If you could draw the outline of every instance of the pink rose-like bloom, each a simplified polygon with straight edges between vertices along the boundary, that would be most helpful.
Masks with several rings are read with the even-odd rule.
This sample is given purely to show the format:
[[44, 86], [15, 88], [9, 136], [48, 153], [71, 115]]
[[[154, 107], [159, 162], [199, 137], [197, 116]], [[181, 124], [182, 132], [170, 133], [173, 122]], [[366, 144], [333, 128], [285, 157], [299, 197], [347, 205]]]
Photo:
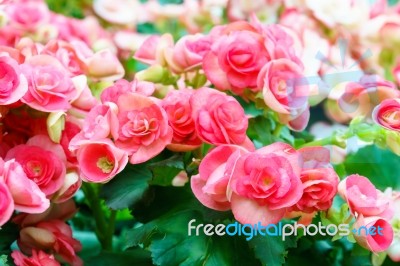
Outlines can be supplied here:
[[22, 101], [34, 109], [46, 112], [65, 111], [70, 108], [70, 100], [74, 98], [77, 92], [66, 70], [56, 58], [48, 55], [38, 55], [30, 58], [21, 66], [25, 75], [28, 80], [28, 91], [22, 99]]
[[[387, 250], [391, 244], [393, 240], [394, 234], [393, 229], [389, 222], [382, 218], [377, 216], [365, 217], [363, 215], [359, 215], [354, 225], [354, 229], [358, 231], [354, 236], [358, 244], [365, 248], [374, 252], [381, 252]], [[370, 228], [372, 227], [377, 228], [376, 234], [371, 234], [366, 232], [365, 228]], [[380, 231], [377, 231], [379, 227]]]
[[340, 182], [338, 187], [338, 191], [341, 197], [346, 200], [353, 215], [356, 213], [365, 217], [376, 216], [386, 219], [391, 219], [393, 215], [393, 203], [391, 199], [386, 195], [377, 189], [375, 187], [367, 178], [359, 175], [354, 174], [349, 176], [345, 179]]
[[[301, 180], [303, 184], [304, 191], [302, 197], [299, 201], [293, 208], [293, 210], [308, 213], [313, 213], [317, 211], [322, 211], [327, 210], [332, 206], [333, 199], [337, 192], [337, 187], [339, 182], [339, 178], [334, 169], [329, 164], [329, 150], [322, 147], [310, 147], [308, 148], [303, 148], [299, 150], [300, 154], [306, 153], [306, 156], [312, 153], [315, 157], [314, 160], [307, 160], [303, 155], [303, 168], [301, 172]], [[310, 167], [310, 161], [313, 161], [314, 166]], [[326, 153], [328, 156], [328, 160], [326, 160]]]
[[21, 99], [24, 96], [28, 89], [27, 81], [25, 77], [21, 72], [18, 63], [12, 58], [7, 56], [3, 56], [0, 51], [0, 105], [6, 105], [14, 103]]
[[37, 29], [41, 25], [45, 23], [49, 20], [50, 13], [47, 6], [43, 1], [35, 0], [20, 0], [13, 3], [7, 6], [6, 11], [7, 15], [9, 16], [11, 25], [16, 28], [24, 30], [33, 31]]
[[193, 116], [198, 136], [205, 142], [216, 145], [227, 144], [232, 144], [248, 146], [252, 146], [251, 142], [246, 135], [246, 131], [248, 126], [248, 120], [243, 109], [236, 99], [221, 92], [208, 88], [202, 88], [195, 91], [194, 95], [190, 98], [190, 105], [192, 106]]
[[136, 0], [94, 0], [93, 3], [93, 8], [96, 14], [108, 22], [117, 24], [126, 25], [130, 25], [134, 24], [137, 19], [139, 12], [144, 12], [140, 5], [140, 2]]
[[242, 94], [245, 88], [249, 88], [253, 89], [257, 87], [257, 77], [261, 69], [271, 58], [264, 44], [264, 38], [253, 26], [246, 22], [241, 21], [229, 24], [223, 31], [222, 35], [212, 44], [211, 49], [205, 56], [203, 60], [203, 67], [207, 77], [218, 89], [225, 90], [230, 89], [237, 94]]
[[32, 250], [32, 256], [30, 257], [25, 256], [24, 254], [17, 250], [15, 250], [11, 253], [11, 257], [13, 258], [15, 266], [60, 266], [60, 264], [56, 259], [55, 261], [54, 255], [50, 255], [41, 250], [37, 251], [38, 250]]
[[37, 135], [29, 140], [26, 144], [16, 146], [9, 150], [6, 156], [6, 160], [15, 159], [16, 162], [20, 163], [27, 177], [35, 182], [44, 193], [49, 197], [58, 190], [60, 189], [64, 181], [66, 170], [66, 158], [61, 145], [52, 143], [52, 142], [46, 135]]
[[62, 132], [60, 143], [63, 149], [66, 156], [68, 162], [74, 164], [78, 161], [76, 161], [76, 157], [69, 149], [69, 144], [72, 139], [81, 131], [80, 127], [76, 124], [72, 122], [68, 121], [66, 121], [64, 126], [64, 130]]
[[91, 109], [84, 121], [82, 129], [82, 137], [86, 139], [96, 140], [101, 139], [108, 138], [111, 134], [114, 138], [118, 136], [118, 120], [117, 116], [118, 112], [118, 108], [115, 103], [109, 102], [105, 103], [107, 104], [98, 105]]
[[101, 100], [103, 104], [107, 102], [110, 102], [117, 103], [119, 96], [127, 92], [134, 92], [139, 93], [143, 95], [148, 96], [152, 95], [154, 93], [155, 89], [154, 83], [144, 81], [134, 80], [130, 82], [124, 79], [121, 79], [117, 81], [116, 80], [115, 84], [105, 89], [101, 94]]
[[377, 124], [382, 126], [383, 127], [391, 130], [400, 131], [400, 99], [386, 99], [373, 110], [372, 117]]
[[[69, 43], [64, 41], [58, 40], [50, 40], [45, 46], [41, 52], [41, 54], [45, 54], [53, 56], [58, 59], [65, 68], [69, 71], [71, 75], [76, 76], [84, 73], [86, 69], [85, 58], [77, 48], [73, 44], [75, 43]], [[89, 49], [88, 47], [85, 48]], [[78, 44], [81, 45], [83, 44]]]
[[305, 79], [302, 74], [302, 68], [297, 64], [289, 59], [283, 58], [281, 59], [273, 60], [266, 64], [260, 71], [257, 82], [259, 88], [262, 88], [263, 97], [266, 104], [269, 108], [280, 114], [280, 119], [289, 124], [292, 129], [302, 131], [307, 125], [309, 117], [308, 103], [309, 87]]
[[192, 117], [192, 108], [190, 103], [190, 99], [191, 99], [195, 91], [187, 89], [182, 90], [174, 90], [168, 93], [166, 97], [162, 101], [162, 106], [167, 113], [168, 119], [169, 124], [173, 130], [173, 134], [172, 143], [167, 147], [171, 150], [176, 151], [185, 151], [192, 150], [196, 148], [201, 145], [202, 141], [198, 137], [196, 132], [195, 123]]
[[243, 155], [236, 161], [230, 161], [225, 168], [229, 169], [233, 168], [231, 184], [232, 192], [230, 198], [232, 211], [236, 220], [243, 224], [247, 223], [254, 224], [261, 222], [262, 225], [266, 225], [279, 222], [284, 216], [287, 210], [298, 202], [301, 198], [303, 194], [303, 186], [300, 178], [301, 170], [301, 155], [289, 145], [284, 143], [278, 142], [252, 152]]
[[87, 65], [87, 71], [88, 69], [87, 75], [95, 79], [106, 81], [113, 81], [117, 80], [121, 78], [125, 75], [125, 71], [121, 63], [118, 59], [115, 54], [112, 53], [109, 49], [105, 49], [96, 53], [88, 60]]
[[31, 213], [41, 213], [45, 211], [50, 207], [50, 203], [46, 196], [40, 189], [38, 185], [33, 181], [28, 178], [20, 164], [13, 160], [5, 161], [4, 168], [4, 182], [8, 187], [11, 194], [13, 198], [15, 209], [22, 212]]
[[58, 220], [50, 220], [52, 221], [40, 222], [34, 227], [25, 227], [20, 232], [20, 237], [17, 242], [22, 252], [29, 254], [33, 249], [48, 250], [58, 255], [66, 262], [74, 266], [79, 266], [83, 265], [82, 260], [75, 254], [83, 248], [80, 242], [73, 238], [71, 229], [65, 222]]
[[210, 49], [212, 44], [210, 38], [201, 34], [196, 34], [194, 35], [189, 35], [185, 36], [178, 40], [174, 48], [173, 53], [173, 60], [179, 68], [178, 72], [181, 71], [185, 72], [201, 65], [204, 56]]
[[342, 123], [346, 122], [357, 116], [371, 116], [373, 109], [383, 101], [387, 99], [400, 98], [400, 91], [396, 89], [395, 85], [389, 81], [383, 80], [379, 77], [374, 75], [368, 75], [362, 77], [359, 82], [351, 82], [341, 83], [334, 87], [330, 93], [326, 105], [326, 110], [329, 117], [335, 121]]
[[221, 211], [228, 210], [230, 209], [230, 203], [227, 197], [229, 180], [230, 180], [230, 174], [235, 169], [226, 167], [228, 160], [234, 162], [243, 154], [247, 153], [248, 151], [240, 146], [230, 145], [221, 145], [209, 152], [202, 161], [199, 167], [199, 174], [191, 177], [191, 187], [194, 194], [203, 205], [209, 208]]
[[147, 38], [136, 52], [134, 56], [135, 59], [146, 64], [151, 65], [160, 64], [158, 65], [167, 66], [167, 58], [169, 58], [169, 52], [171, 54], [174, 43], [172, 35], [168, 34], [163, 34], [162, 36], [158, 36], [154, 35]]
[[127, 151], [130, 155], [130, 161], [132, 164], [136, 164], [144, 162], [159, 154], [167, 145], [171, 143], [173, 132], [171, 128], [168, 124], [168, 118], [166, 112], [158, 104], [155, 99], [136, 93], [125, 93], [119, 97], [117, 103], [119, 112], [118, 115], [119, 125], [118, 134], [118, 138], [116, 138], [116, 146]]
[[128, 153], [125, 151], [116, 147], [114, 143], [109, 139], [87, 140], [76, 138], [71, 141], [71, 148], [76, 151], [78, 163], [83, 181], [97, 183], [103, 183], [107, 182], [124, 169], [128, 162]]
[[0, 226], [4, 225], [11, 217], [14, 211], [14, 202], [11, 194], [8, 188], [4, 182], [0, 180], [0, 198], [2, 199], [0, 202]]

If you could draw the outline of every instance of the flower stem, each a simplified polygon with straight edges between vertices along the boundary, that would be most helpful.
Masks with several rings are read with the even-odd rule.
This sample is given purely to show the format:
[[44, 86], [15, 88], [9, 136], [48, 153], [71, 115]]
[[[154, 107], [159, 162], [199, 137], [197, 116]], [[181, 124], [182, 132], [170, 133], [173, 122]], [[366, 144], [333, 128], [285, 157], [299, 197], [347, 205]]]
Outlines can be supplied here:
[[107, 218], [101, 204], [101, 200], [99, 197], [99, 187], [94, 184], [87, 183], [83, 183], [82, 187], [82, 191], [83, 191], [88, 202], [90, 208], [95, 219], [96, 227], [95, 233], [101, 245], [103, 250], [112, 251], [112, 240], [114, 233], [115, 226], [116, 210], [111, 210], [110, 220], [107, 223]]
[[282, 124], [277, 123], [275, 128], [273, 132], [273, 136], [278, 137], [280, 136], [281, 132], [284, 127]]

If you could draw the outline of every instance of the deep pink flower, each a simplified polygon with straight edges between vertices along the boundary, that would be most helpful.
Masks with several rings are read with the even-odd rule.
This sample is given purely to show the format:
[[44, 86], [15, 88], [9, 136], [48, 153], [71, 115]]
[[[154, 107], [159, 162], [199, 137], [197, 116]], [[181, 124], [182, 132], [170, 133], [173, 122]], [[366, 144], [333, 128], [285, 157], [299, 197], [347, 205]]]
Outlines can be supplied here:
[[12, 252], [11, 256], [13, 259], [16, 266], [60, 266], [60, 264], [54, 257], [54, 255], [50, 255], [41, 250], [37, 251], [38, 250], [32, 250], [32, 256], [30, 257], [25, 256], [22, 252], [16, 250]]
[[20, 68], [17, 62], [13, 58], [6, 56], [1, 56], [0, 52], [0, 105], [6, 105], [14, 103], [21, 99], [24, 96], [28, 89], [27, 81], [25, 77], [21, 72]]
[[227, 170], [233, 168], [231, 187], [232, 190], [230, 198], [232, 211], [236, 220], [242, 223], [246, 223], [255, 224], [259, 222], [264, 225], [279, 222], [284, 216], [287, 210], [298, 202], [301, 198], [303, 194], [303, 186], [300, 178], [301, 170], [301, 158], [299, 153], [287, 144], [278, 142], [249, 153], [242, 155], [238, 160], [229, 162], [226, 166]]
[[190, 99], [191, 99], [195, 91], [187, 89], [182, 90], [175, 90], [168, 93], [166, 97], [162, 101], [162, 106], [166, 112], [168, 117], [168, 122], [173, 130], [173, 136], [171, 144], [167, 146], [170, 150], [177, 151], [185, 151], [192, 150], [200, 146], [202, 142], [197, 135], [195, 123], [192, 117], [192, 107], [190, 103]]

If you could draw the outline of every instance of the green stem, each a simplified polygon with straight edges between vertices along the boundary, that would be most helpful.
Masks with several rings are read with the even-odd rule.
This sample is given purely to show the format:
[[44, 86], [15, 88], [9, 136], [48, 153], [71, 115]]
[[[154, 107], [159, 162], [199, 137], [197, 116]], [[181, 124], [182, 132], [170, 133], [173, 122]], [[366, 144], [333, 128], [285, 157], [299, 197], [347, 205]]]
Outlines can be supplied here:
[[284, 127], [283, 125], [278, 123], [277, 125], [276, 123], [276, 126], [273, 132], [273, 136], [278, 137], [280, 136], [281, 132]]
[[107, 224], [107, 221], [104, 210], [102, 208], [101, 201], [98, 194], [98, 189], [96, 186], [89, 183], [83, 183], [82, 189], [88, 202], [90, 208], [95, 219], [96, 227], [95, 233], [103, 249], [103, 250], [112, 251], [112, 238], [114, 233], [115, 223], [116, 211], [112, 210], [111, 213], [110, 220]]
[[304, 144], [300, 146], [300, 148], [304, 147], [319, 146], [334, 145], [343, 148], [347, 147], [346, 146], [346, 144], [344, 140], [339, 140], [335, 135], [331, 136], [317, 140], [312, 141]]

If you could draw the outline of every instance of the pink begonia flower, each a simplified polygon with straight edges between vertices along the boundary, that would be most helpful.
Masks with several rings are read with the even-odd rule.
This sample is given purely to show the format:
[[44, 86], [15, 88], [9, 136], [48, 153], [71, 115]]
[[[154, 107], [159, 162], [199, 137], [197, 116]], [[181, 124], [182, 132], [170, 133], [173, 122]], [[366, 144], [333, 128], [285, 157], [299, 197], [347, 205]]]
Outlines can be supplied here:
[[21, 99], [24, 96], [28, 89], [28, 85], [27, 81], [25, 77], [21, 72], [20, 68], [17, 61], [10, 57], [2, 54], [0, 51], [0, 105], [6, 105], [14, 103]]
[[97, 80], [108, 81], [114, 81], [122, 78], [125, 74], [125, 70], [115, 54], [112, 53], [109, 49], [105, 49], [95, 53], [92, 57], [88, 59], [87, 66], [87, 74], [88, 76]]
[[40, 222], [35, 226], [23, 228], [20, 232], [20, 237], [17, 241], [19, 247], [24, 254], [29, 254], [33, 249], [48, 250], [56, 254], [66, 262], [73, 266], [79, 266], [83, 265], [82, 260], [77, 256], [77, 252], [81, 251], [82, 247], [81, 243], [72, 237], [72, 230], [65, 222], [58, 220], [49, 220], [51, 221]]
[[26, 1], [21, 0], [17, 1], [14, 1], [8, 5], [5, 10], [10, 20], [10, 25], [17, 29], [30, 31], [34, 31], [38, 29], [38, 27], [48, 22], [50, 18], [50, 12], [45, 2], [36, 0], [28, 0]]
[[191, 177], [191, 187], [194, 194], [203, 205], [209, 208], [222, 211], [229, 210], [231, 205], [227, 196], [229, 183], [231, 174], [234, 169], [233, 167], [227, 169], [228, 160], [234, 162], [243, 154], [247, 153], [248, 151], [242, 147], [234, 145], [221, 145], [210, 151], [201, 162], [199, 169], [199, 174]]
[[260, 71], [257, 82], [262, 91], [264, 100], [267, 106], [279, 114], [281, 122], [288, 123], [288, 126], [295, 130], [301, 131], [307, 126], [309, 117], [308, 98], [310, 93], [310, 89], [305, 77], [302, 74], [302, 68], [297, 64], [289, 59], [284, 58], [270, 61]]
[[332, 89], [328, 97], [328, 101], [326, 103], [326, 107], [327, 115], [336, 122], [343, 123], [350, 121], [353, 118], [361, 115], [366, 116], [370, 116], [374, 108], [379, 104], [386, 99], [400, 98], [400, 91], [396, 89], [394, 84], [379, 77], [374, 75], [368, 75], [362, 77], [359, 82], [348, 82], [340, 83]]
[[115, 24], [128, 25], [133, 25], [138, 19], [139, 12], [143, 12], [141, 6], [140, 1], [136, 0], [94, 0], [93, 3], [93, 9], [97, 15], [108, 22]]
[[301, 170], [301, 157], [299, 153], [288, 144], [278, 142], [252, 152], [244, 154], [237, 160], [229, 162], [226, 166], [228, 170], [233, 169], [231, 184], [232, 191], [230, 197], [232, 211], [236, 220], [243, 224], [247, 223], [256, 224], [259, 222], [263, 225], [273, 224], [279, 222], [284, 216], [287, 210], [298, 202], [301, 198], [303, 194], [303, 186], [300, 178]]
[[41, 191], [39, 187], [35, 182], [28, 178], [24, 171], [23, 167], [17, 162], [12, 159], [4, 163], [4, 169], [3, 178], [4, 182], [7, 186], [13, 198], [15, 209], [21, 212], [32, 213], [41, 213], [45, 211], [50, 207], [50, 203], [45, 194]]
[[69, 145], [71, 140], [81, 131], [80, 126], [70, 121], [66, 121], [64, 126], [64, 130], [62, 132], [60, 143], [66, 156], [67, 161], [72, 164], [76, 164], [77, 162], [75, 154], [72, 153], [69, 149]]
[[[356, 221], [353, 226], [358, 232], [353, 235], [359, 245], [373, 252], [382, 252], [388, 249], [391, 244], [393, 240], [394, 233], [391, 224], [386, 220], [382, 218], [377, 216], [365, 217], [362, 214], [358, 216]], [[374, 227], [376, 229], [375, 233], [369, 233], [365, 228], [369, 229]]]
[[350, 210], [353, 215], [362, 215], [365, 217], [375, 216], [380, 217], [386, 219], [391, 219], [394, 212], [393, 207], [393, 203], [390, 197], [377, 189], [375, 187], [367, 178], [356, 174], [354, 174], [349, 176], [340, 182], [338, 188], [339, 195], [346, 200], [349, 206]]
[[17, 250], [15, 250], [10, 254], [13, 259], [16, 266], [58, 266], [62, 265], [54, 258], [54, 255], [50, 255], [41, 250], [37, 251], [38, 250], [32, 250], [32, 256], [30, 257], [25, 256], [24, 254]]
[[400, 220], [400, 192], [396, 191], [393, 194], [394, 208], [395, 212], [391, 222], [392, 223], [395, 235], [392, 243], [388, 249], [387, 251], [389, 258], [395, 262], [400, 262], [400, 226], [399, 228]]
[[124, 79], [117, 80], [113, 85], [105, 89], [101, 94], [101, 100], [103, 104], [107, 102], [112, 102], [117, 103], [119, 96], [127, 92], [132, 92], [139, 93], [146, 96], [150, 96], [154, 93], [155, 89], [154, 83], [144, 81], [134, 80], [130, 82]]
[[6, 223], [11, 217], [14, 211], [14, 203], [13, 198], [10, 191], [9, 190], [8, 186], [5, 184], [3, 180], [0, 180], [0, 198], [2, 199], [0, 202], [0, 227]]
[[168, 118], [166, 112], [159, 105], [155, 98], [148, 97], [138, 93], [125, 93], [118, 98], [117, 106], [119, 111], [118, 116], [119, 125], [118, 136], [115, 141], [117, 147], [127, 151], [130, 156], [130, 163], [135, 164], [144, 162], [159, 154], [167, 145], [171, 143], [173, 131], [168, 124]]
[[66, 157], [61, 145], [53, 143], [48, 136], [42, 135], [36, 135], [30, 139], [24, 144], [16, 146], [9, 150], [6, 156], [5, 160], [15, 159], [15, 161], [21, 164], [27, 177], [36, 183], [43, 192], [49, 197], [61, 188], [64, 182], [66, 170]]
[[12, 222], [18, 225], [22, 228], [29, 226], [33, 226], [43, 221], [56, 220], [61, 220], [65, 221], [70, 219], [76, 214], [78, 210], [76, 205], [73, 199], [69, 200], [61, 203], [51, 204], [49, 208], [45, 212], [36, 214], [20, 213], [15, 216], [12, 220]]
[[73, 139], [71, 142], [72, 146], [77, 149], [76, 151], [78, 163], [83, 181], [97, 183], [105, 183], [111, 180], [116, 175], [124, 169], [128, 162], [128, 153], [125, 151], [116, 147], [114, 143], [109, 139], [88, 140], [80, 139]]
[[55, 195], [53, 196], [52, 201], [58, 204], [66, 201], [72, 198], [80, 188], [82, 184], [82, 179], [80, 178], [79, 171], [76, 169], [72, 169], [74, 170], [69, 170], [66, 174], [64, 181], [64, 183], [61, 188], [57, 191]]
[[22, 101], [34, 109], [46, 112], [65, 111], [71, 108], [70, 101], [76, 97], [77, 92], [67, 71], [57, 59], [49, 55], [39, 55], [28, 58], [26, 61], [21, 67], [23, 72], [28, 80], [28, 91], [22, 99]]
[[205, 56], [203, 60], [203, 67], [207, 77], [218, 89], [225, 90], [230, 89], [237, 94], [242, 94], [245, 88], [249, 88], [253, 89], [257, 87], [257, 77], [261, 69], [271, 58], [271, 56], [266, 48], [264, 43], [265, 39], [253, 26], [246, 22], [241, 21], [229, 24], [224, 29], [221, 36], [213, 43], [210, 50]]
[[173, 38], [171, 34], [168, 33], [161, 36], [154, 35], [147, 38], [136, 52], [135, 51], [134, 59], [149, 65], [153, 65], [158, 64], [163, 66], [167, 66], [167, 57], [169, 57], [174, 44]]
[[313, 218], [318, 211], [325, 211], [329, 209], [333, 203], [333, 199], [337, 192], [337, 187], [339, 182], [339, 178], [335, 171], [330, 164], [330, 152], [327, 148], [321, 147], [306, 147], [298, 150], [302, 158], [303, 164], [300, 178], [303, 184], [304, 193], [301, 199], [294, 206], [289, 209], [290, 213], [288, 214], [294, 217], [300, 215], [301, 217], [298, 222], [305, 224], [310, 224]]
[[189, 71], [201, 65], [205, 54], [210, 50], [212, 44], [211, 39], [207, 36], [202, 35], [204, 34], [197, 34], [193, 35], [188, 35], [183, 37], [177, 41], [173, 50], [173, 60], [178, 68], [176, 72], [182, 72]]
[[198, 135], [203, 141], [214, 145], [229, 144], [233, 144], [240, 145], [249, 149], [250, 150], [254, 146], [246, 135], [246, 131], [248, 126], [248, 119], [242, 107], [235, 98], [224, 93], [213, 89], [204, 87], [196, 90], [190, 100], [190, 104], [192, 107], [193, 117]]
[[192, 117], [192, 107], [190, 101], [195, 91], [193, 90], [185, 89], [183, 90], [176, 90], [170, 91], [167, 95], [162, 101], [162, 108], [166, 111], [168, 118], [168, 122], [173, 130], [173, 136], [171, 144], [167, 145], [168, 149], [175, 151], [187, 151], [192, 150], [200, 146], [202, 142], [199, 138], [196, 131], [195, 122]]
[[372, 116], [374, 122], [383, 127], [387, 129], [396, 131], [400, 131], [400, 99], [398, 98], [396, 99], [387, 99], [385, 100], [377, 106], [375, 108], [373, 111]]

